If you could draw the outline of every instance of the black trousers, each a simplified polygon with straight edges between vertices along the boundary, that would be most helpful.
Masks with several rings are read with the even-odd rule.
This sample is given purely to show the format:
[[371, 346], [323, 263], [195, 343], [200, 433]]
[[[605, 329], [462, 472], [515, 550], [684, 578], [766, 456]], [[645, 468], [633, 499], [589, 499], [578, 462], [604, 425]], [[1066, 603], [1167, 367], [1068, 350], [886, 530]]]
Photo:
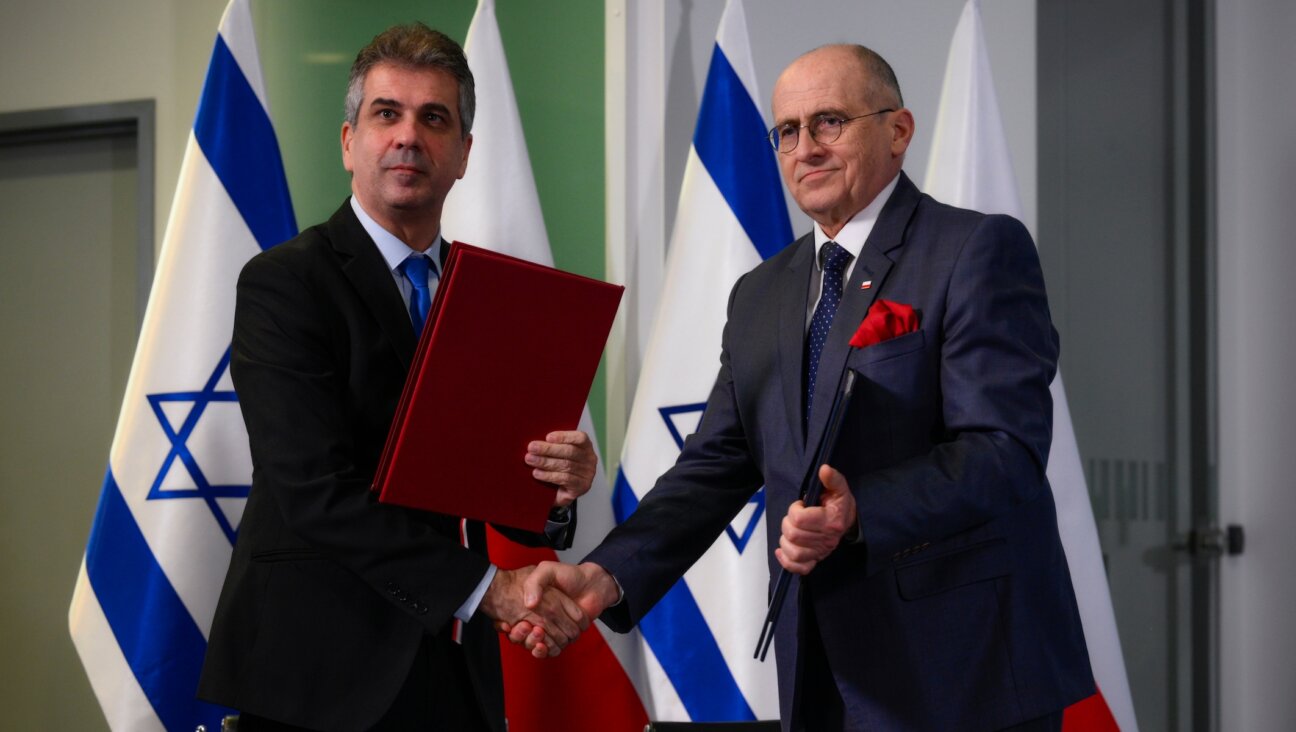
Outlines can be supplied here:
[[[392, 705], [380, 720], [367, 732], [490, 732], [481, 712], [477, 695], [471, 686], [462, 647], [441, 636], [425, 636], [409, 674]], [[239, 715], [238, 732], [317, 732], [313, 730], [272, 720], [245, 712]]]

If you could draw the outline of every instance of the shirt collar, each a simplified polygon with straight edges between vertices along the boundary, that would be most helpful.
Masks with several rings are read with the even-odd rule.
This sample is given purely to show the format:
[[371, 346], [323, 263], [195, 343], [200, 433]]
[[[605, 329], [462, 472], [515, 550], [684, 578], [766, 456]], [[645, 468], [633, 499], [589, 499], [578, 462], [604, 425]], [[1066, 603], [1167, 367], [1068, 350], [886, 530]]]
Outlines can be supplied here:
[[817, 224], [813, 228], [815, 239], [815, 266], [817, 271], [822, 268], [820, 257], [823, 245], [829, 241], [833, 241], [848, 251], [852, 256], [851, 262], [857, 261], [864, 245], [876, 223], [881, 211], [891, 196], [898, 183], [899, 173], [866, 207], [852, 217], [838, 233], [836, 237], [830, 239]]
[[[415, 250], [380, 225], [365, 211], [353, 195], [350, 199], [351, 206], [363, 228], [368, 233], [391, 270], [395, 271]], [[440, 252], [442, 240], [439, 232], [428, 251], [436, 259], [436, 253]], [[436, 261], [438, 268], [441, 262]]]

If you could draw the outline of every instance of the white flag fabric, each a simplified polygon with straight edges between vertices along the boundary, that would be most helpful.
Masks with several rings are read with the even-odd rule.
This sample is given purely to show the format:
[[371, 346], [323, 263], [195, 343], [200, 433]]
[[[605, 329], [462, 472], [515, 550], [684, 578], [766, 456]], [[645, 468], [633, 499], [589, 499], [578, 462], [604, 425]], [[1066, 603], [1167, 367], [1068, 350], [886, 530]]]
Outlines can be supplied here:
[[[765, 138], [768, 127], [761, 112], [742, 1], [729, 0], [722, 15], [685, 172], [662, 291], [631, 413], [615, 492], [618, 520], [625, 520], [660, 475], [675, 463], [685, 437], [696, 429], [716, 375], [728, 295], [737, 278], [790, 243], [792, 232], [772, 147]], [[735, 519], [720, 538], [639, 624], [647, 651], [650, 717], [670, 721], [712, 721], [780, 718], [774, 659], [762, 663], [751, 658], [767, 601], [768, 575], [763, 488]]]
[[[951, 44], [924, 190], [939, 201], [988, 213], [1005, 213], [1022, 219], [1022, 208], [994, 87], [980, 16], [979, 0], [967, 0]], [[1060, 371], [1051, 386], [1054, 408], [1053, 438], [1047, 473], [1055, 498], [1060, 532], [1076, 595], [1099, 695], [1067, 710], [1063, 732], [1111, 728], [1113, 722], [1124, 732], [1138, 731], [1095, 523]]]
[[[494, 7], [494, 0], [480, 0], [465, 41], [465, 52], [476, 83], [477, 110], [473, 124], [473, 144], [465, 176], [451, 190], [442, 213], [443, 236], [552, 267], [553, 259]], [[643, 728], [646, 717], [636, 691], [638, 662], [637, 644], [599, 624], [559, 657], [538, 662], [517, 649], [503, 649], [506, 708], [511, 731], [562, 729], [572, 732]], [[574, 546], [556, 556], [552, 550], [527, 550], [493, 534], [490, 539], [491, 559], [499, 565], [522, 566], [545, 558], [577, 562], [613, 528], [611, 493], [601, 463], [589, 493], [579, 501], [578, 530]], [[578, 427], [594, 438], [593, 423], [587, 406]], [[560, 333], [562, 323], [554, 323], [555, 333]]]
[[256, 253], [297, 233], [278, 147], [269, 115], [247, 0], [231, 0], [223, 16], [190, 137], [108, 463], [107, 473], [69, 613], [70, 633], [109, 724], [114, 731], [165, 730], [192, 732], [200, 723], [215, 731], [226, 710], [194, 700], [208, 633], [251, 481], [251, 464], [245, 429], [228, 374], [236, 279], [243, 264]]

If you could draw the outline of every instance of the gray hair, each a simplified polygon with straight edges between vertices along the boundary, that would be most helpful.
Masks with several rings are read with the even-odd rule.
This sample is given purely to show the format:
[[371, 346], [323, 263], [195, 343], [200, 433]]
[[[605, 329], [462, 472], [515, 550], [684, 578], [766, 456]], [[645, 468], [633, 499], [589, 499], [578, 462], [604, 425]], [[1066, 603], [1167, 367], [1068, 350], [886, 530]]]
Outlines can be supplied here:
[[377, 64], [386, 63], [415, 68], [433, 68], [445, 70], [457, 81], [459, 90], [459, 113], [462, 135], [466, 138], [470, 132], [475, 113], [475, 88], [474, 79], [461, 46], [452, 39], [420, 22], [390, 27], [377, 36], [359, 52], [351, 68], [345, 103], [345, 119], [353, 127], [357, 124], [360, 106], [363, 101], [364, 83], [369, 70]]

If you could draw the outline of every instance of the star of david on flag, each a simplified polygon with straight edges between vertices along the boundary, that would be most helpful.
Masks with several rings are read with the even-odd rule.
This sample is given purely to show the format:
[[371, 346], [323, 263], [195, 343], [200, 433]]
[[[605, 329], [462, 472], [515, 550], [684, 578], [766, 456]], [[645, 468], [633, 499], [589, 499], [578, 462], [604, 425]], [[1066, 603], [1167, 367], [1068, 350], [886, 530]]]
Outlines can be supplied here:
[[86, 553], [69, 612], [70, 633], [111, 730], [217, 730], [227, 710], [194, 699], [209, 628], [251, 481], [251, 464], [246, 434], [228, 373], [236, 278], [243, 264], [255, 254], [297, 233], [277, 142], [269, 115], [247, 0], [231, 0], [222, 19], [186, 151]]
[[[730, 0], [722, 16], [686, 168], [661, 297], [630, 416], [614, 498], [618, 520], [624, 520], [678, 456], [685, 437], [695, 429], [716, 374], [728, 294], [737, 278], [791, 242], [791, 227], [772, 149], [765, 138], [768, 127], [761, 113], [742, 3]], [[645, 644], [653, 719], [669, 721], [736, 721], [779, 718], [775, 663], [761, 664], [751, 658], [751, 641], [759, 635], [760, 614], [751, 610], [767, 605], [768, 557], [762, 489], [706, 553], [639, 624]]]
[[[725, 529], [726, 536], [732, 541], [739, 554], [743, 553], [760, 523], [765, 507], [765, 490], [763, 487], [749, 499], [747, 508], [739, 512], [738, 516]], [[658, 410], [671, 436], [679, 450], [683, 449], [685, 437], [695, 431], [705, 409], [705, 402], [662, 407]], [[684, 426], [681, 420], [676, 418], [692, 418], [690, 424]]]
[[[220, 499], [246, 499], [250, 490], [250, 483], [226, 485], [212, 483], [202, 468], [199, 458], [189, 446], [189, 439], [195, 435], [199, 422], [213, 403], [237, 404], [237, 394], [231, 389], [218, 389], [219, 382], [228, 371], [230, 352], [228, 348], [201, 391], [160, 393], [147, 395], [148, 402], [171, 446], [147, 495], [147, 500], [174, 499], [198, 499], [204, 502], [233, 546], [237, 530]], [[182, 467], [187, 475], [187, 485], [172, 488], [167, 481], [173, 469]], [[167, 409], [172, 404], [185, 407], [180, 411]], [[241, 515], [241, 503], [235, 510]], [[219, 460], [223, 457], [216, 454], [215, 459]]]

